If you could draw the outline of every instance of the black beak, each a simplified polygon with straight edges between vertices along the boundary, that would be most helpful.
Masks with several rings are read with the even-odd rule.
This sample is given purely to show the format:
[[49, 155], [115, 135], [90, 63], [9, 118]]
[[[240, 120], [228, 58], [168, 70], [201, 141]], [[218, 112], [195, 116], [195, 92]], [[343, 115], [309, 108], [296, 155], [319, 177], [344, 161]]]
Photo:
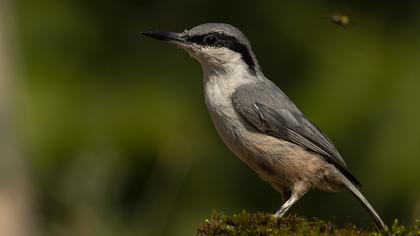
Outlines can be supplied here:
[[141, 32], [142, 35], [159, 40], [170, 42], [186, 42], [183, 36], [185, 35], [181, 33], [169, 32], [150, 31], [146, 31], [148, 32]]

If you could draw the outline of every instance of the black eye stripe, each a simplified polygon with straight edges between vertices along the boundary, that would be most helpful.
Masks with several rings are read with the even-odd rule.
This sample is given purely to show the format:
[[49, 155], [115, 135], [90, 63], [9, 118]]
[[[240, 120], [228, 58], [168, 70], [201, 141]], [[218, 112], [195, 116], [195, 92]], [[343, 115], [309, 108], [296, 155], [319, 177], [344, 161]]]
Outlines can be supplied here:
[[205, 41], [204, 43], [206, 37], [213, 36], [217, 38], [218, 40], [217, 44], [213, 46], [223, 46], [227, 47], [235, 43], [239, 43], [237, 39], [235, 37], [226, 35], [222, 33], [216, 32], [212, 32], [207, 34], [201, 35], [199, 35], [187, 38], [188, 41], [196, 43], [201, 45], [205, 45]]
[[199, 44], [201, 44], [203, 40], [204, 36], [205, 35], [201, 35], [197, 36], [189, 37], [188, 36], [187, 41], [193, 42]]
[[238, 41], [235, 37], [223, 34], [223, 33], [216, 32], [212, 32], [204, 35], [199, 35], [191, 37], [188, 37], [187, 40], [188, 41], [201, 45], [209, 46], [209, 45], [208, 45], [204, 42], [206, 37], [213, 36], [217, 38], [216, 42], [214, 44], [210, 45], [211, 47], [224, 47], [228, 48], [233, 51], [240, 53], [242, 58], [247, 65], [248, 65], [251, 72], [255, 74], [256, 70], [256, 64], [252, 56], [251, 55], [250, 51], [246, 45]]
[[211, 46], [216, 44], [219, 40], [216, 36], [212, 35], [208, 35], [203, 38], [203, 43], [206, 45]]

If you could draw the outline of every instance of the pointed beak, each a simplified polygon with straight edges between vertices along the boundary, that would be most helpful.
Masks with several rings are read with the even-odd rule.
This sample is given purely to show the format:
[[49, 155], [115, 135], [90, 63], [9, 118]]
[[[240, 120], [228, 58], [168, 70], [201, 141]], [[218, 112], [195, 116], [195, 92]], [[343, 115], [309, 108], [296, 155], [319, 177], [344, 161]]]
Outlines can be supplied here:
[[146, 31], [148, 32], [141, 32], [142, 35], [155, 39], [172, 43], [184, 43], [186, 42], [184, 33], [168, 32], [150, 31]]

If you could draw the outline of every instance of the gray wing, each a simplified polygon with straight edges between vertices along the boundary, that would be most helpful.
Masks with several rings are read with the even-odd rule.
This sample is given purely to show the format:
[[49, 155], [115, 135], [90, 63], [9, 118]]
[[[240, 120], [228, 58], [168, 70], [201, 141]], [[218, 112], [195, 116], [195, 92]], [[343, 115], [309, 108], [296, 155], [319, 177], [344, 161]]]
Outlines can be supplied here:
[[232, 100], [234, 108], [239, 115], [247, 122], [258, 131], [280, 139], [282, 139], [298, 145], [307, 150], [318, 154], [323, 157], [326, 161], [334, 165], [347, 177], [356, 185], [360, 187], [360, 182], [350, 173], [343, 159], [326, 135], [304, 117], [304, 116], [281, 90], [268, 80], [254, 84], [250, 84], [239, 87], [232, 96]]

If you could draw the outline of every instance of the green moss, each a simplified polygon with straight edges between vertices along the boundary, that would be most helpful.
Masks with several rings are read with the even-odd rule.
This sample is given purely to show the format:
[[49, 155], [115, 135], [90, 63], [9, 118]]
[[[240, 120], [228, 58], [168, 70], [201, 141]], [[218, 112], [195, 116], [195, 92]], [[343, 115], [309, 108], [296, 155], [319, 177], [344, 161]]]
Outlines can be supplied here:
[[350, 224], [344, 227], [338, 227], [329, 221], [325, 221], [318, 219], [307, 219], [299, 217], [295, 215], [289, 215], [279, 219], [275, 218], [270, 214], [264, 213], [248, 213], [244, 211], [239, 214], [235, 214], [232, 216], [227, 216], [219, 212], [215, 211], [197, 231], [197, 236], [213, 236], [217, 235], [224, 236], [263, 236], [302, 235], [344, 235], [348, 236], [355, 235], [369, 236], [392, 235], [398, 236], [407, 235], [411, 236], [420, 235], [420, 221], [417, 221], [415, 225], [411, 227], [406, 227], [400, 224], [396, 219], [392, 226], [384, 232], [368, 231], [359, 229], [355, 226]]

